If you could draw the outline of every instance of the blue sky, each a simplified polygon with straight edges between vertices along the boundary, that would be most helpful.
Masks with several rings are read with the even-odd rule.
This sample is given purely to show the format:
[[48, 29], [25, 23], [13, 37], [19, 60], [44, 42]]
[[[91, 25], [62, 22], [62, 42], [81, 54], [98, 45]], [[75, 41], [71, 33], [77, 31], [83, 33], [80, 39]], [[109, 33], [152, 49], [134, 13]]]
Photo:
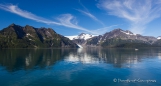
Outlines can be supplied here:
[[153, 36], [158, 37], [156, 36], [161, 36], [161, 4], [161, 0], [29, 0], [1, 0], [0, 3], [0, 28], [2, 29], [13, 23], [17, 24], [22, 26], [29, 25], [36, 27], [42, 27], [53, 28], [56, 32], [65, 36], [76, 35], [82, 33], [82, 32], [87, 33], [99, 35], [117, 28], [120, 28], [124, 30], [129, 30], [135, 33], [145, 35]]

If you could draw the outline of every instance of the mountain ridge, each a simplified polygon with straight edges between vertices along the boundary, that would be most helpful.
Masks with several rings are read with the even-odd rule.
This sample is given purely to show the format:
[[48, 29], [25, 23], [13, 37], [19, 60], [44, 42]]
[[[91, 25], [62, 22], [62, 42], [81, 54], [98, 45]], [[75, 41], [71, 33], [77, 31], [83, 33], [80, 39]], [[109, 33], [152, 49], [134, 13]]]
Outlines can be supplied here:
[[34, 27], [29, 25], [23, 26], [25, 27], [14, 24], [12, 24], [7, 27], [1, 30], [0, 31], [0, 48], [76, 48], [81, 47], [79, 48], [86, 47], [104, 47], [102, 48], [111, 47], [128, 47], [126, 48], [133, 47], [161, 47], [161, 36], [156, 37], [158, 38], [151, 36], [143, 36], [139, 34], [135, 34], [130, 31], [126, 30], [123, 30], [119, 28], [117, 29], [115, 29], [102, 35], [98, 35], [98, 36], [90, 34], [82, 33], [80, 35], [72, 37], [72, 40], [69, 39], [69, 36], [63, 36], [57, 33], [51, 28], [44, 28], [46, 27], [36, 28]]
[[86, 40], [82, 39], [73, 39], [73, 43], [74, 42], [83, 46], [88, 47], [86, 46], [94, 47], [98, 46], [105, 47], [133, 47], [131, 46], [138, 47], [152, 47], [161, 46], [161, 45], [160, 41], [161, 37], [155, 38], [157, 37], [149, 36], [143, 36], [139, 34], [135, 34], [128, 30], [123, 30], [119, 28], [117, 29], [115, 29], [102, 35], [92, 37]]
[[67, 38], [61, 35], [56, 33], [53, 29], [49, 28], [45, 28], [43, 27], [39, 28], [35, 28], [31, 26], [27, 25], [23, 27], [15, 24], [12, 24], [7, 27], [1, 30], [0, 31], [0, 48], [78, 48], [77, 44], [76, 44]]

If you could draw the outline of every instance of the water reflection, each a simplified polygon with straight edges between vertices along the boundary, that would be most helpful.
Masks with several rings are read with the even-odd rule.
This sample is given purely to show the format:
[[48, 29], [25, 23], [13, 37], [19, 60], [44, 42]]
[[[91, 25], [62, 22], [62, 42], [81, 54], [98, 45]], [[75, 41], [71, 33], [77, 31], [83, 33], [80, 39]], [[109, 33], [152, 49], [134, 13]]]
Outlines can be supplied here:
[[135, 49], [105, 49], [93, 48], [90, 48], [86, 49], [78, 49], [76, 53], [74, 52], [69, 54], [69, 56], [66, 56], [65, 61], [73, 62], [76, 63], [78, 62], [87, 64], [91, 63], [89, 64], [104, 63], [111, 64], [115, 67], [119, 67], [119, 68], [124, 66], [125, 63], [127, 67], [130, 67], [131, 64], [136, 64], [142, 60], [143, 59], [149, 58], [160, 57], [161, 55], [159, 53], [160, 49], [158, 48], [147, 48], [149, 49], [143, 48], [145, 49], [141, 49], [138, 51], [133, 50]]
[[68, 53], [63, 53], [63, 51], [59, 49], [5, 49], [0, 51], [0, 64], [1, 66], [5, 66], [8, 71], [15, 71], [21, 69], [26, 69], [24, 70], [35, 68], [33, 67], [45, 68], [46, 66], [50, 66], [54, 64], [56, 61], [61, 60], [64, 55]]
[[14, 71], [22, 69], [26, 70], [30, 69], [39, 68], [44, 68], [52, 66], [57, 62], [62, 61], [70, 62], [75, 63], [91, 64], [95, 64], [104, 63], [111, 64], [115, 67], [121, 68], [122, 67], [131, 67], [131, 64], [136, 64], [144, 59], [149, 58], [155, 58], [156, 56], [159, 58], [161, 58], [161, 50], [158, 48], [139, 49], [139, 51], [135, 51], [134, 49], [105, 49], [93, 48], [89, 48], [87, 49], [4, 49], [0, 50], [0, 65], [5, 67], [6, 69], [7, 70], [11, 72]]
[[[78, 62], [86, 64], [89, 63], [100, 63], [99, 58], [94, 56], [91, 54], [90, 55], [90, 51], [89, 53], [86, 49], [81, 48], [76, 51], [78, 52], [72, 52], [69, 54], [70, 55], [65, 57], [65, 61], [73, 62], [74, 63], [78, 63]], [[94, 54], [94, 53], [93, 52], [93, 54]]]

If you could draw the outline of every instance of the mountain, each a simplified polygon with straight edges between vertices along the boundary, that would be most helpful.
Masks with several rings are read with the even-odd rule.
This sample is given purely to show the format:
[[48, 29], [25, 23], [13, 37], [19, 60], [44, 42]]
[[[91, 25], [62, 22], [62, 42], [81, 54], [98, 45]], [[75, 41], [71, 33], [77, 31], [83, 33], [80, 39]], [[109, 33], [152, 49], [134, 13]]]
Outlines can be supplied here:
[[158, 40], [161, 39], [161, 36], [158, 36], [157, 38]]
[[135, 34], [130, 31], [126, 30], [123, 30], [119, 28], [120, 29], [116, 29], [106, 33], [102, 35], [92, 37], [92, 38], [85, 40], [73, 40], [73, 42], [74, 42], [81, 45], [85, 46], [96, 47], [96, 46], [103, 47], [153, 47], [160, 46], [159, 43], [161, 43], [161, 41], [158, 41], [158, 39], [154, 37], [150, 36], [143, 36], [139, 34]]
[[67, 37], [75, 43], [79, 45], [79, 47], [85, 46], [83, 47], [87, 46], [84, 44], [86, 44], [86, 40], [87, 40], [96, 36], [96, 35], [89, 34], [83, 33], [80, 34], [76, 36], [65, 36]]
[[65, 36], [71, 40], [80, 39], [86, 40], [95, 36], [95, 35], [83, 33], [81, 33], [81, 34], [73, 36]]
[[49, 28], [41, 27], [42, 28], [37, 28], [27, 25], [23, 27], [18, 25], [12, 24], [7, 27], [1, 30], [0, 31], [0, 48], [69, 48], [88, 47], [128, 47], [126, 48], [133, 47], [137, 48], [140, 47], [156, 47], [161, 46], [161, 36], [157, 37], [157, 38], [150, 36], [143, 36], [139, 34], [135, 34], [130, 31], [126, 30], [118, 29], [113, 30], [102, 35], [97, 36], [89, 34], [81, 33], [80, 35], [76, 36], [67, 36], [65, 37], [56, 33], [53, 29]]
[[9, 26], [5, 28], [0, 31], [0, 48], [76, 48], [78, 47], [77, 44], [76, 44], [72, 41], [65, 37], [56, 33], [53, 29], [49, 28], [45, 28], [43, 27], [39, 28], [35, 28], [31, 26], [27, 25], [24, 27], [18, 25], [13, 24], [9, 25]]

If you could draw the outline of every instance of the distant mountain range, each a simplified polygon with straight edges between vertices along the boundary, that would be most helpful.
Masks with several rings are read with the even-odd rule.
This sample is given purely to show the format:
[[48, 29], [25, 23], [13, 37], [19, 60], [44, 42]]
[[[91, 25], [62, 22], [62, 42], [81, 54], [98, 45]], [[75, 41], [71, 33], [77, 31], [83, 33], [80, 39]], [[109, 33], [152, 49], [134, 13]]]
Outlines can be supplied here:
[[45, 27], [39, 28], [35, 28], [31, 26], [27, 25], [23, 27], [18, 25], [12, 24], [0, 31], [0, 48], [78, 48], [78, 45], [74, 43], [74, 42], [63, 36], [56, 33], [53, 29], [49, 28], [43, 28]]
[[[97, 36], [92, 36], [87, 39], [83, 39], [85, 38], [81, 34], [76, 37], [76, 38], [77, 39], [73, 38], [73, 42], [83, 46], [84, 47], [122, 47], [129, 48], [136, 47], [134, 48], [143, 47], [160, 47], [161, 45], [161, 38], [160, 36], [156, 38], [157, 37], [147, 36], [143, 36], [139, 34], [135, 34], [130, 31], [126, 30], [123, 30], [119, 28], [120, 29], [115, 29], [109, 32], [106, 32], [105, 34]], [[82, 34], [88, 35], [90, 34], [86, 34], [84, 33]]]
[[35, 28], [31, 26], [27, 25], [23, 27], [18, 25], [12, 24], [7, 27], [1, 30], [0, 31], [0, 48], [69, 48], [88, 47], [101, 47], [105, 48], [112, 47], [121, 47], [130, 48], [149, 47], [161, 47], [161, 36], [157, 37], [147, 36], [143, 36], [139, 34], [135, 34], [130, 31], [126, 30], [119, 29], [115, 29], [102, 35], [97, 35], [99, 36], [89, 34], [81, 33], [80, 35], [74, 36], [67, 36], [65, 37], [61, 35], [56, 33], [53, 29], [49, 28], [45, 28], [43, 27], [39, 28]]

